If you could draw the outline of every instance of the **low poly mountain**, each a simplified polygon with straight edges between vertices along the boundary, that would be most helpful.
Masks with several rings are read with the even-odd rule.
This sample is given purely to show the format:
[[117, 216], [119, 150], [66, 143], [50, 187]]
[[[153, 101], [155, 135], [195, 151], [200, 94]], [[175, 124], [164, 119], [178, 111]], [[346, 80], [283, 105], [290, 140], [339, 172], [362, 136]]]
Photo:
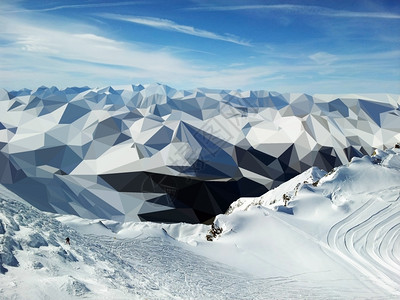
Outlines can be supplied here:
[[59, 89], [42, 87], [35, 90], [0, 91], [0, 182], [38, 208], [45, 211], [77, 215], [87, 218], [105, 218], [120, 221], [147, 220], [161, 222], [211, 222], [215, 216], [225, 212], [233, 201], [241, 197], [258, 196], [314, 166], [326, 171], [350, 161], [352, 157], [358, 157], [372, 153], [374, 149], [387, 149], [400, 140], [400, 95], [341, 96], [329, 95], [283, 94], [265, 91], [236, 91], [201, 89], [187, 91], [174, 89], [164, 85], [154, 84], [93, 89], [87, 87]]

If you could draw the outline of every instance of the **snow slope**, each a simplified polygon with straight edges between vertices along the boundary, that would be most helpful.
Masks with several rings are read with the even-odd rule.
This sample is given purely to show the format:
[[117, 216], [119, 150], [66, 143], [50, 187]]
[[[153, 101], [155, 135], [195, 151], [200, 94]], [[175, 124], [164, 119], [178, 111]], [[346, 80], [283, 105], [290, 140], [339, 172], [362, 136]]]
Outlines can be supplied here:
[[[40, 212], [4, 188], [0, 186], [0, 299], [294, 299], [397, 299], [400, 294], [400, 149], [395, 149], [377, 152], [375, 156], [353, 159], [349, 165], [340, 167], [327, 174], [314, 168], [285, 183], [261, 197], [240, 199], [232, 205], [227, 214], [217, 216], [214, 226], [223, 230], [210, 242], [205, 239], [210, 227], [204, 225], [141, 223], [120, 223], [113, 221], [82, 219], [76, 216], [60, 215]], [[69, 236], [72, 244], [66, 246], [64, 239]], [[285, 207], [283, 194], [289, 200]]]
[[[307, 239], [313, 241], [330, 257], [337, 263], [345, 265], [355, 275], [359, 272], [362, 280], [368, 284], [375, 284], [392, 295], [400, 295], [400, 149], [395, 149], [384, 151], [377, 151], [373, 157], [354, 158], [349, 165], [340, 167], [321, 177], [324, 172], [312, 169], [259, 198], [240, 199], [231, 205], [229, 212], [233, 215], [259, 207], [266, 207], [270, 217], [278, 221], [280, 225], [295, 232]], [[242, 227], [244, 222], [237, 223], [231, 215], [217, 216], [216, 225], [231, 233], [237, 231], [236, 226]], [[285, 208], [283, 194], [289, 195], [291, 199]], [[301, 260], [306, 262], [309, 257], [303, 254]], [[288, 255], [292, 256], [292, 247], [288, 246]], [[299, 265], [298, 261], [293, 261], [293, 268]], [[272, 229], [275, 235], [277, 226]], [[290, 245], [294, 240], [287, 240]], [[312, 256], [311, 260], [317, 259]]]

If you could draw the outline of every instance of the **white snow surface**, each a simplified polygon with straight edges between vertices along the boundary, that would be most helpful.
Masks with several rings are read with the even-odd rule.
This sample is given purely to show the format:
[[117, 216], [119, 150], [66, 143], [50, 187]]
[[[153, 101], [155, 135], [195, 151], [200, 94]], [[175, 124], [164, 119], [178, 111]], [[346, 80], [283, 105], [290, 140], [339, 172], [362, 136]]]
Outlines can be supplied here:
[[[399, 299], [400, 292], [400, 149], [394, 148], [386, 151], [376, 151], [374, 156], [354, 159], [346, 166], [339, 167], [328, 173], [313, 168], [258, 198], [242, 198], [232, 204], [227, 214], [216, 216], [214, 227], [223, 229], [210, 241], [205, 240], [211, 226], [184, 224], [162, 224], [146, 222], [119, 223], [107, 220], [88, 220], [74, 216], [45, 213], [34, 208], [0, 185], [0, 299], [260, 299]], [[65, 237], [70, 237], [71, 245], [65, 244]]]

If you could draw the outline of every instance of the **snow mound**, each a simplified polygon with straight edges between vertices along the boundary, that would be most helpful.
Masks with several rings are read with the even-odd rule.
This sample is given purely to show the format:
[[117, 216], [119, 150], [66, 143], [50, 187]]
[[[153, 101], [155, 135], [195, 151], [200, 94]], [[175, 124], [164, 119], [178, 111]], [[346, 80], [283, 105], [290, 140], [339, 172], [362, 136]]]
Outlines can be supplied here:
[[299, 189], [305, 184], [310, 184], [316, 182], [326, 174], [326, 171], [320, 169], [315, 167], [313, 167], [300, 174], [288, 181], [282, 184], [276, 188], [268, 192], [260, 197], [243, 197], [232, 203], [227, 211], [227, 214], [231, 214], [233, 212], [237, 210], [247, 210], [250, 206], [259, 205], [265, 206], [276, 205], [284, 205], [286, 199], [288, 201], [296, 195]]
[[[234, 243], [239, 247], [247, 248], [250, 243], [249, 238], [255, 244], [250, 247], [263, 247], [267, 251], [263, 257], [269, 261], [281, 262], [282, 255], [274, 252], [281, 251], [294, 270], [306, 263], [308, 269], [316, 267], [316, 261], [322, 258], [312, 248], [298, 250], [299, 245], [295, 240], [301, 236], [317, 245], [335, 261], [345, 265], [366, 280], [386, 290], [391, 295], [400, 295], [400, 149], [396, 147], [385, 151], [377, 151], [373, 157], [354, 158], [348, 165], [341, 166], [324, 175], [316, 169], [311, 169], [277, 188], [258, 198], [240, 199], [232, 205], [227, 214], [217, 216], [213, 226], [220, 228], [222, 232], [217, 239], [217, 243]], [[283, 195], [287, 195], [289, 199], [284, 207], [284, 199]], [[241, 240], [246, 240], [246, 246]]]

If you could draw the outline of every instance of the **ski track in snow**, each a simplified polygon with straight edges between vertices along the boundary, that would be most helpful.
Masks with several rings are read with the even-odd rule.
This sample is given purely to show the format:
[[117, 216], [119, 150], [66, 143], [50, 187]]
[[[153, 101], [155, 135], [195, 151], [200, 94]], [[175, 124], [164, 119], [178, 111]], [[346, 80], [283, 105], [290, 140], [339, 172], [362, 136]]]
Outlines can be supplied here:
[[[28, 252], [33, 263], [41, 262], [44, 266], [42, 270], [51, 278], [61, 278], [58, 288], [63, 289], [70, 295], [63, 299], [76, 299], [75, 296], [98, 300], [99, 293], [92, 293], [94, 287], [100, 287], [112, 295], [112, 290], [118, 290], [121, 294], [110, 299], [297, 299], [345, 299], [346, 287], [336, 291], [328, 282], [324, 284], [311, 281], [303, 274], [262, 278], [251, 275], [229, 266], [193, 253], [190, 247], [176, 241], [165, 232], [165, 237], [142, 237], [122, 239], [105, 236], [78, 233], [73, 229], [21, 203], [9, 199], [2, 201], [3, 214], [0, 215], [7, 233], [27, 251], [26, 238], [30, 233], [37, 233], [49, 243], [47, 247], [30, 248]], [[370, 198], [353, 213], [333, 226], [328, 233], [326, 243], [289, 224], [291, 228], [306, 238], [335, 253], [361, 272], [372, 283], [378, 283], [392, 294], [398, 293], [398, 282], [400, 271], [400, 227], [399, 198], [389, 201], [374, 201], [373, 195], [365, 195]], [[44, 293], [33, 293], [31, 299], [45, 299], [50, 297]], [[0, 299], [14, 299], [15, 297], [0, 290]], [[23, 287], [23, 282], [14, 277], [12, 284], [19, 288]], [[27, 253], [16, 250], [15, 255], [19, 261]], [[66, 235], [71, 238], [71, 246], [65, 245], [63, 239]], [[21, 264], [20, 268], [32, 271], [32, 267]], [[53, 263], [56, 259], [62, 260], [63, 264]], [[83, 268], [81, 275], [73, 272]], [[354, 291], [347, 291], [348, 295], [355, 295]], [[61, 270], [64, 264], [68, 270]], [[376, 210], [376, 205], [380, 205], [380, 209]], [[275, 218], [285, 221], [271, 214]], [[11, 271], [12, 267], [6, 266]]]
[[318, 291], [311, 289], [295, 276], [283, 277], [258, 278], [246, 273], [241, 272], [233, 268], [194, 254], [190, 251], [175, 245], [174, 241], [167, 241], [157, 238], [114, 240], [102, 237], [101, 241], [108, 249], [134, 268], [151, 288], [156, 290], [161, 289], [167, 291], [172, 299], [265, 299], [270, 298], [291, 299], [295, 297], [320, 298], [321, 294], [329, 295], [335, 299], [340, 299], [340, 294], [334, 295], [328, 287], [325, 292], [319, 287]]
[[383, 199], [379, 197], [379, 192], [365, 195], [368, 200], [361, 206], [351, 214], [334, 225], [329, 231], [327, 238], [328, 245], [339, 255], [364, 275], [366, 279], [379, 285], [394, 295], [400, 295], [400, 187], [393, 187], [391, 194], [391, 199]]
[[[24, 290], [33, 289], [29, 294], [29, 299], [54, 299], [52, 288], [60, 293], [56, 299], [98, 299], [102, 295], [109, 299], [249, 299], [291, 299], [295, 298], [316, 299], [325, 299], [328, 294], [330, 299], [343, 299], [340, 294], [329, 287], [305, 281], [301, 274], [261, 278], [241, 271], [232, 267], [193, 253], [188, 246], [177, 241], [166, 234], [162, 237], [142, 237], [121, 239], [113, 237], [79, 233], [70, 227], [62, 224], [50, 216], [35, 210], [24, 204], [10, 199], [0, 201], [0, 218], [5, 229], [2, 239], [11, 240], [18, 246], [9, 248], [19, 262], [19, 267], [4, 266], [9, 270], [6, 274], [1, 274], [0, 291], [0, 299], [24, 299]], [[33, 240], [33, 234], [39, 240], [46, 241], [47, 245], [28, 246]], [[71, 245], [66, 245], [64, 241], [65, 236], [70, 236]], [[28, 282], [17, 274], [35, 278]]]

